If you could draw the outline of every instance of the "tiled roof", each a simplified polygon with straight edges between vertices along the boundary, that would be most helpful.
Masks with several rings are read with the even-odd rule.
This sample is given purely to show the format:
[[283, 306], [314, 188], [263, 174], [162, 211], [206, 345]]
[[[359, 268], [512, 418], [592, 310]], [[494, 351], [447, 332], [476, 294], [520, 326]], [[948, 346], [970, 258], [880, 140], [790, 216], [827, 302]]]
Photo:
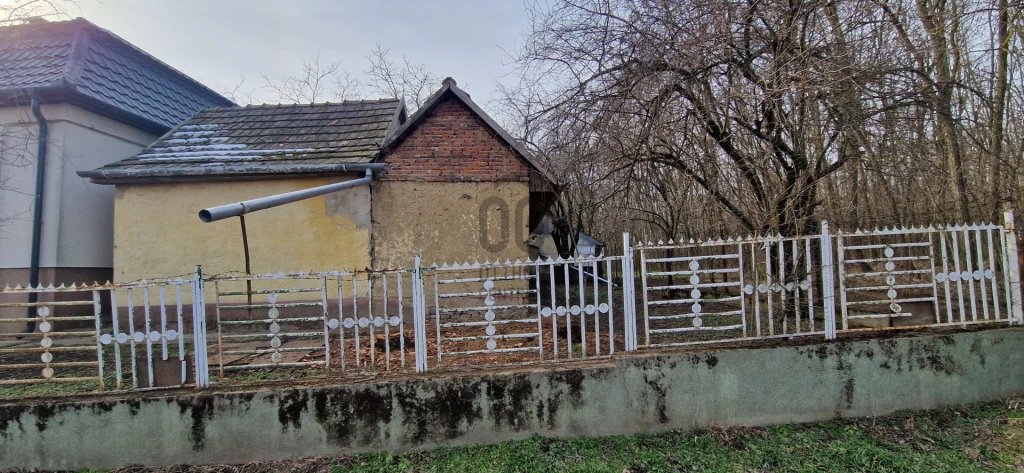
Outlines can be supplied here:
[[148, 54], [115, 35], [79, 17], [71, 21], [47, 22], [42, 20], [0, 28], [0, 92], [7, 95], [24, 93], [29, 88], [61, 89], [100, 107], [111, 107], [119, 116], [124, 115], [150, 122], [152, 128], [170, 129], [202, 108], [234, 105], [230, 100]]
[[199, 112], [136, 156], [104, 166], [95, 172], [115, 170], [138, 170], [140, 175], [168, 177], [177, 172], [206, 177], [227, 174], [226, 167], [274, 166], [282, 173], [288, 173], [288, 166], [323, 165], [366, 163], [373, 161], [390, 130], [398, 127], [400, 118], [404, 119], [404, 105], [397, 98], [367, 101], [348, 101], [336, 103], [208, 108]]

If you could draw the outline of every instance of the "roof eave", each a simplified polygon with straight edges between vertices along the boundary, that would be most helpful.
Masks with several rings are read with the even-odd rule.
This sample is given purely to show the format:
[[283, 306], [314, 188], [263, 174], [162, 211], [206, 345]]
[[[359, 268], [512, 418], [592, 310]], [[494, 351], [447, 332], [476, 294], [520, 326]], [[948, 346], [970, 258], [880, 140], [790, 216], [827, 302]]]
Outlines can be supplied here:
[[102, 168], [76, 172], [80, 177], [88, 178], [95, 184], [111, 185], [132, 183], [137, 184], [151, 184], [165, 182], [179, 182], [219, 180], [262, 179], [277, 177], [294, 177], [298, 175], [313, 175], [359, 173], [369, 170], [376, 172], [384, 170], [384, 163], [340, 163], [338, 164], [299, 164], [277, 165], [269, 164], [255, 165], [207, 166], [172, 168], [157, 167], [140, 169]]
[[9, 100], [36, 96], [45, 104], [53, 104], [66, 103], [133, 127], [146, 132], [159, 135], [165, 133], [173, 127], [125, 111], [119, 108], [83, 94], [72, 84], [62, 80], [61, 83], [39, 87], [8, 89], [0, 89], [0, 98]]

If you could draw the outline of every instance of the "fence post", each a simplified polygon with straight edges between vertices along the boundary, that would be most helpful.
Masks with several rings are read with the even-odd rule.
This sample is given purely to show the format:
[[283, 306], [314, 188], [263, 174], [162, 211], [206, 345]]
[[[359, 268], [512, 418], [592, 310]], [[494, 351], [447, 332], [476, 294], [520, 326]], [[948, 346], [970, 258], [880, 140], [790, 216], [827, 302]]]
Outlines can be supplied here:
[[416, 256], [414, 262], [412, 296], [413, 296], [414, 340], [415, 368], [417, 372], [427, 372], [427, 358], [426, 324], [425, 315], [425, 302], [423, 281], [420, 256]]
[[627, 232], [623, 234], [623, 257], [622, 261], [623, 273], [623, 302], [624, 308], [623, 312], [624, 324], [625, 348], [627, 352], [637, 350], [637, 336], [636, 311], [635, 306], [636, 302], [634, 276], [633, 255], [633, 251], [630, 242], [630, 234]]
[[825, 335], [826, 339], [836, 339], [836, 319], [835, 296], [834, 271], [832, 241], [832, 237], [829, 230], [829, 225], [827, 221], [823, 221], [821, 227], [821, 234], [820, 238], [821, 250], [821, 267], [822, 297], [825, 320]]
[[1017, 240], [1015, 232], [1014, 215], [1012, 209], [1007, 208], [1004, 212], [1004, 230], [1006, 237], [1007, 272], [1008, 272], [1010, 284], [1010, 297], [1012, 309], [1012, 314], [1009, 321], [1011, 324], [1015, 323], [1019, 324], [1024, 323], [1024, 308], [1022, 308], [1020, 268], [1019, 266]]
[[[100, 290], [92, 290], [96, 337], [98, 364], [99, 389], [101, 392], [105, 390], [104, 381], [104, 360], [103, 353], [104, 337], [111, 337], [108, 335], [103, 335], [101, 323], [102, 311]], [[112, 339], [106, 339], [108, 344]], [[114, 313], [111, 318], [116, 317]]]
[[205, 294], [203, 279], [200, 265], [196, 265], [192, 286], [193, 343], [194, 354], [195, 384], [197, 388], [209, 387], [206, 329]]

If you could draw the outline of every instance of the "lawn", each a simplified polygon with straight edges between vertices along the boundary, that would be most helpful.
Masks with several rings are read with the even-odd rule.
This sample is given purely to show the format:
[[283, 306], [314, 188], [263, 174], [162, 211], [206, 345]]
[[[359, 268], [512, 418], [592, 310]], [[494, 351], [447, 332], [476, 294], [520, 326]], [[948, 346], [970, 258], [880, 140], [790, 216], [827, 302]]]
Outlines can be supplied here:
[[610, 472], [614, 473], [673, 472], [1024, 472], [1024, 398], [1002, 402], [926, 411], [906, 411], [883, 417], [832, 421], [815, 424], [751, 428], [710, 429], [699, 431], [677, 431], [655, 434], [566, 439], [550, 439], [537, 436], [525, 440], [485, 446], [446, 448], [425, 452], [302, 459], [231, 466], [175, 467], [164, 469], [126, 468], [119, 472], [261, 472], [280, 471], [339, 472]]

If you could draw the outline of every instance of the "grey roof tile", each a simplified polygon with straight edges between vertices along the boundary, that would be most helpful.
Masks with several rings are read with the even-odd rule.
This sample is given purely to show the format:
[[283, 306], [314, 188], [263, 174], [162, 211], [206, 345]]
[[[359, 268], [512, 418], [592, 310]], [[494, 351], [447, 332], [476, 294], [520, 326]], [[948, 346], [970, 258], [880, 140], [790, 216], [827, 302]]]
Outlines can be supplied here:
[[54, 22], [40, 21], [0, 28], [0, 93], [23, 93], [25, 89], [45, 87], [67, 87], [71, 92], [96, 101], [120, 112], [146, 121], [166, 131], [204, 107], [233, 105], [232, 101], [146, 53], [119, 37], [81, 18], [68, 21]]
[[397, 99], [297, 105], [275, 105], [211, 108], [200, 111], [136, 156], [104, 166], [101, 170], [144, 170], [150, 173], [157, 169], [175, 170], [205, 167], [202, 173], [204, 177], [217, 176], [216, 166], [225, 165], [258, 166], [262, 165], [367, 163], [374, 160], [396, 116], [404, 112], [404, 105]]

